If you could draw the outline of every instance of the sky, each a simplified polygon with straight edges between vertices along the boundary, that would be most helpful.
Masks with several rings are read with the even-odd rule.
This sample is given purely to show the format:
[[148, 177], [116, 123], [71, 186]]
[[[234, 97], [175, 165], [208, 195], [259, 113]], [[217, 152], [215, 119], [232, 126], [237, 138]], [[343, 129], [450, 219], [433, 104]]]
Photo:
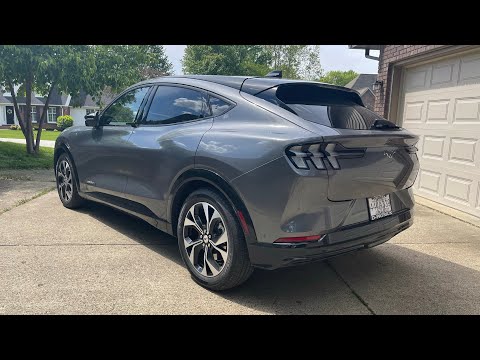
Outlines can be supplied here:
[[[377, 73], [378, 67], [378, 61], [364, 58], [364, 50], [354, 50], [348, 49], [348, 45], [320, 45], [320, 59], [322, 67], [325, 72], [333, 70], [340, 70], [344, 71], [349, 70], [353, 70], [358, 73]], [[182, 70], [181, 61], [186, 45], [165, 45], [166, 53], [173, 65], [175, 74], [179, 75], [183, 74]], [[371, 51], [370, 55], [378, 56], [378, 51]]]

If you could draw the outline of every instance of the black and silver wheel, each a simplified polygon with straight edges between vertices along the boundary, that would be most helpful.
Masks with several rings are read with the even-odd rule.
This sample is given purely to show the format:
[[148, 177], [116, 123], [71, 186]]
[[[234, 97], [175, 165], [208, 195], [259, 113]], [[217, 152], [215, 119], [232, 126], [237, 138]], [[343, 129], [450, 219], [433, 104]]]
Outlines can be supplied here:
[[76, 208], [82, 205], [83, 199], [79, 196], [74, 176], [75, 176], [75, 170], [70, 159], [66, 153], [60, 155], [57, 161], [56, 166], [56, 178], [57, 188], [60, 199], [65, 207], [70, 208]]
[[183, 259], [194, 279], [203, 286], [215, 290], [222, 290], [234, 287], [247, 280], [252, 271], [244, 238], [241, 229], [230, 205], [222, 196], [208, 189], [200, 189], [191, 194], [186, 200], [181, 210], [177, 231], [180, 251]]

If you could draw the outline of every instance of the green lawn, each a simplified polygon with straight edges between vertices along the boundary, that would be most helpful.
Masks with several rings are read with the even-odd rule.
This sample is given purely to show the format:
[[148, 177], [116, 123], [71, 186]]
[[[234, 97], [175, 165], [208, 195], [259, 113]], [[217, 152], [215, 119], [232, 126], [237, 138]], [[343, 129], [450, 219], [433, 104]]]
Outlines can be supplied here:
[[[25, 138], [21, 130], [13, 130], [7, 129], [5, 130], [0, 130], [0, 138], [8, 138], [21, 139], [25, 139]], [[49, 131], [43, 130], [41, 136], [41, 140], [56, 140], [57, 138], [61, 133], [60, 131]], [[36, 138], [37, 132], [35, 131], [34, 130], [34, 136], [36, 140]]]
[[49, 169], [53, 168], [54, 148], [41, 148], [39, 156], [31, 155], [26, 154], [26, 147], [24, 144], [20, 144], [4, 142], [0, 142], [0, 170], [5, 169]]

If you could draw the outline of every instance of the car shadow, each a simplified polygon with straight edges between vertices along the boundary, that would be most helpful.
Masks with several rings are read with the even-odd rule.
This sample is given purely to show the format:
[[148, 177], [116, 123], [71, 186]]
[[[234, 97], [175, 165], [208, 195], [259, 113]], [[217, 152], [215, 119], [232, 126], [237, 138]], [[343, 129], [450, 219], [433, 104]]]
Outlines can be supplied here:
[[[387, 243], [372, 249], [359, 251], [330, 259], [326, 261], [272, 271], [256, 270], [248, 281], [237, 288], [217, 293], [220, 297], [260, 312], [282, 314], [480, 314], [480, 272], [476, 270], [395, 244]], [[158, 230], [141, 220], [124, 213], [99, 204], [91, 203], [80, 211], [91, 216], [168, 259], [184, 266], [177, 247], [176, 239]]]

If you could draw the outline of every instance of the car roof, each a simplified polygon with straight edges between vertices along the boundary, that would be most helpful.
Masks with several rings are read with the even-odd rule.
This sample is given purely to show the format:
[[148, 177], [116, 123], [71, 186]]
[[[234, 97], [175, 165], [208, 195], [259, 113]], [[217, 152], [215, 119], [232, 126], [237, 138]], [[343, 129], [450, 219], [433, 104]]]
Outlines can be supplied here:
[[341, 90], [349, 92], [358, 93], [357, 91], [352, 89], [334, 85], [313, 81], [297, 80], [273, 77], [234, 76], [218, 75], [175, 75], [173, 76], [165, 76], [150, 80], [152, 82], [160, 82], [164, 79], [190, 79], [206, 81], [226, 86], [254, 95], [273, 87], [283, 84], [297, 83], [308, 84], [312, 84], [323, 87]]

